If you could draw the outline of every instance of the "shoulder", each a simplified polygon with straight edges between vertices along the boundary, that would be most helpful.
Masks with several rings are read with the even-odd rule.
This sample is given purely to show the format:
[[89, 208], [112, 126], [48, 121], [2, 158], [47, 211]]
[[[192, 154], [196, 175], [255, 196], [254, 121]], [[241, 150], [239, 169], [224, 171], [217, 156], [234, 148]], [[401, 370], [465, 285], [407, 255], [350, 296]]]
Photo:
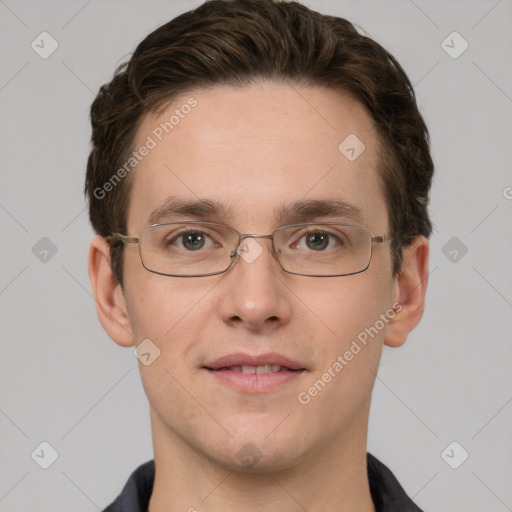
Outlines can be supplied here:
[[422, 512], [420, 508], [411, 500], [389, 468], [382, 463], [374, 456], [369, 453], [367, 455], [367, 468], [371, 494], [377, 512]]
[[155, 465], [153, 459], [137, 467], [131, 474], [121, 492], [114, 502], [109, 505], [103, 512], [146, 512], [148, 507], [153, 487], [155, 472]]

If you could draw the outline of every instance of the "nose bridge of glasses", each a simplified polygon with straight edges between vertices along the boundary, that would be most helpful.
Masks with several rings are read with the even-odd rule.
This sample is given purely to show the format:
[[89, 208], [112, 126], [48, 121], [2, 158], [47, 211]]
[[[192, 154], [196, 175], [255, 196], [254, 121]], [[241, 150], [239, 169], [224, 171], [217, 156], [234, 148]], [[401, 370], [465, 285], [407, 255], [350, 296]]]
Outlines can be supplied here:
[[240, 235], [240, 241], [241, 241], [247, 238], [264, 238], [273, 239], [273, 235], [271, 234], [266, 234], [268, 235], [262, 234], [244, 234]]

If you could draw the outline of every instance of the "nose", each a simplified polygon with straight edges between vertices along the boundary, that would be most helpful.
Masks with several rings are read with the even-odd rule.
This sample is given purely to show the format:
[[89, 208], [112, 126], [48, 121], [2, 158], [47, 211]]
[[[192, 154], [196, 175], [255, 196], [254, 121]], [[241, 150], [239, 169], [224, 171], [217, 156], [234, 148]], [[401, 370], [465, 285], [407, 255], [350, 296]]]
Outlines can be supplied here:
[[[245, 253], [247, 253], [241, 257], [246, 261], [250, 259], [255, 258], [264, 250], [263, 244], [258, 244], [254, 239], [259, 238], [266, 238], [272, 240], [274, 236], [270, 235], [244, 234], [240, 236], [240, 240], [238, 245], [234, 252], [238, 255]], [[268, 245], [272, 255], [275, 256], [273, 248], [273, 243]], [[250, 249], [253, 249], [252, 254], [249, 256]], [[252, 243], [253, 239], [257, 243], [256, 244]]]
[[[290, 321], [292, 306], [292, 294], [284, 283], [286, 274], [280, 266], [273, 248], [271, 235], [243, 235], [236, 252], [236, 260], [228, 271], [224, 274], [223, 282], [219, 283], [220, 291], [219, 312], [224, 322], [228, 323], [233, 326], [239, 325], [254, 330], [266, 330], [273, 329]], [[268, 239], [259, 241], [255, 238]]]

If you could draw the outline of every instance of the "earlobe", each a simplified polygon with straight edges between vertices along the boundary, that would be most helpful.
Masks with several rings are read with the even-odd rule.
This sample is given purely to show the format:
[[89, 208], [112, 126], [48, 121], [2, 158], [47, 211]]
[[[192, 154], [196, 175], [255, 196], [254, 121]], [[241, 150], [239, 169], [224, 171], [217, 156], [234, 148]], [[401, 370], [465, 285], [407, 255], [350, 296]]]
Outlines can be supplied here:
[[397, 301], [401, 307], [396, 313], [393, 319], [389, 322], [384, 342], [387, 346], [396, 347], [404, 344], [408, 335], [417, 325], [421, 319], [424, 309], [425, 297], [428, 281], [429, 242], [424, 236], [417, 236], [411, 244], [403, 249], [403, 260], [402, 271], [396, 282]]
[[110, 263], [110, 250], [107, 241], [102, 236], [96, 236], [91, 240], [89, 251], [88, 266], [89, 274], [99, 320], [107, 334], [119, 345], [128, 347], [134, 345], [133, 337], [128, 317], [125, 299], [121, 287], [112, 274]]

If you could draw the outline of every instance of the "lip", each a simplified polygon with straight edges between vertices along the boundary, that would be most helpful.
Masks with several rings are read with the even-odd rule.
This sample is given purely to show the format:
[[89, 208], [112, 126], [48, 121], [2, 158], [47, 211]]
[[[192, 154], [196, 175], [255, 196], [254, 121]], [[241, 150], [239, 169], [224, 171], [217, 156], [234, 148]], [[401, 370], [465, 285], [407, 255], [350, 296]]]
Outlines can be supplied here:
[[[224, 356], [207, 363], [202, 367], [211, 370], [217, 370], [238, 365], [257, 366], [269, 364], [273, 364], [287, 367], [291, 370], [308, 370], [303, 365], [298, 362], [293, 360], [286, 356], [275, 352], [271, 352], [257, 355], [252, 355], [245, 353], [235, 353]], [[270, 374], [262, 374], [266, 376]]]
[[218, 381], [244, 393], [261, 393], [275, 390], [283, 386], [288, 383], [292, 383], [308, 371], [307, 370], [285, 371], [281, 371], [273, 373], [257, 374], [245, 374], [226, 369], [220, 370], [214, 370], [205, 368], [209, 375]]
[[[266, 392], [276, 389], [294, 381], [308, 371], [302, 364], [282, 354], [273, 352], [263, 354], [253, 355], [245, 353], [235, 353], [224, 356], [207, 363], [202, 367], [215, 379], [236, 389], [241, 392], [250, 393]], [[245, 374], [227, 369], [233, 366], [257, 366], [271, 364], [288, 367], [292, 371], [286, 370], [280, 370], [279, 372], [259, 374]]]

